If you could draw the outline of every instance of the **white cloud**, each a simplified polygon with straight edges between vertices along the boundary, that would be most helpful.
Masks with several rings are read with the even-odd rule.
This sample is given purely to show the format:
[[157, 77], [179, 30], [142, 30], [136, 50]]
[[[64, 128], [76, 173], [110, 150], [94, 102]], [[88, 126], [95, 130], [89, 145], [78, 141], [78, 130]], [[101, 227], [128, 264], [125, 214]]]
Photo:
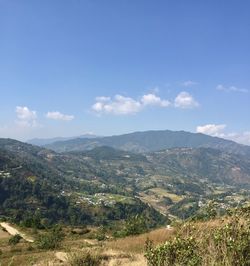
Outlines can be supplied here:
[[53, 111], [55, 112], [48, 112], [46, 115], [47, 118], [50, 119], [57, 120], [70, 121], [74, 119], [74, 116], [72, 115], [66, 115], [61, 113], [57, 111]]
[[193, 97], [190, 93], [183, 91], [184, 92], [180, 92], [175, 99], [174, 103], [175, 107], [185, 109], [191, 109], [199, 106], [199, 104]]
[[146, 94], [148, 95], [143, 95], [141, 99], [142, 104], [146, 106], [147, 105], [158, 106], [162, 107], [166, 107], [170, 105], [170, 102], [167, 100], [163, 100], [159, 97], [154, 94]]
[[23, 120], [32, 120], [37, 118], [36, 111], [33, 111], [29, 110], [29, 108], [25, 106], [24, 107], [18, 106], [16, 108], [16, 112], [18, 119]]
[[37, 119], [38, 117], [36, 111], [32, 110], [31, 110], [26, 106], [16, 106], [15, 111], [17, 117], [16, 117], [15, 121], [9, 121], [9, 123], [3, 126], [0, 126], [0, 137], [13, 138], [18, 139], [22, 139], [22, 141], [25, 135], [28, 139], [34, 132], [38, 132], [42, 127], [42, 125], [38, 123]]
[[36, 122], [37, 116], [36, 111], [33, 111], [28, 108], [29, 107], [23, 106], [17, 106], [16, 109], [16, 113], [18, 120], [16, 120], [16, 124], [20, 126], [21, 127], [36, 127], [37, 125], [37, 120]]
[[113, 99], [109, 97], [102, 96], [96, 98], [96, 103], [92, 105], [92, 111], [93, 111], [98, 114], [106, 114], [123, 115], [134, 114], [141, 111], [148, 106], [168, 107], [170, 105], [170, 101], [164, 100], [152, 93], [144, 95], [143, 95], [140, 100], [136, 100], [130, 97], [125, 97], [121, 95], [116, 95]]
[[249, 91], [247, 89], [235, 87], [235, 86], [226, 87], [220, 84], [221, 85], [217, 85], [216, 89], [221, 91], [228, 92], [235, 92], [248, 93]]
[[104, 114], [125, 115], [138, 113], [139, 112], [150, 106], [154, 107], [158, 107], [165, 108], [171, 106], [178, 108], [187, 109], [187, 108], [191, 109], [199, 106], [198, 102], [196, 102], [192, 95], [187, 92], [180, 92], [177, 96], [172, 104], [169, 100], [162, 99], [154, 93], [149, 93], [144, 95], [138, 100], [134, 99], [130, 97], [125, 97], [121, 95], [115, 95], [113, 98], [104, 96], [96, 97], [96, 101], [91, 108], [97, 115]]
[[182, 81], [181, 86], [186, 87], [191, 87], [197, 85], [198, 83], [194, 81], [188, 80], [183, 82]]
[[141, 103], [129, 97], [125, 97], [121, 95], [115, 95], [114, 99], [109, 98], [104, 96], [96, 98], [97, 102], [92, 106], [92, 110], [97, 113], [100, 114], [102, 113], [107, 114], [124, 115], [129, 114], [133, 114], [138, 112], [142, 109]]
[[223, 132], [223, 131], [226, 127], [226, 125], [224, 124], [217, 124], [219, 125], [213, 124], [206, 124], [208, 125], [198, 126], [197, 125], [196, 131], [197, 133], [201, 133], [214, 136], [220, 136], [224, 135]]
[[224, 132], [226, 125], [224, 124], [206, 124], [208, 125], [198, 126], [197, 125], [196, 131], [197, 133], [201, 133], [213, 136], [220, 137], [225, 139], [232, 140], [241, 144], [250, 145], [250, 131], [247, 131], [239, 133], [228, 133]]

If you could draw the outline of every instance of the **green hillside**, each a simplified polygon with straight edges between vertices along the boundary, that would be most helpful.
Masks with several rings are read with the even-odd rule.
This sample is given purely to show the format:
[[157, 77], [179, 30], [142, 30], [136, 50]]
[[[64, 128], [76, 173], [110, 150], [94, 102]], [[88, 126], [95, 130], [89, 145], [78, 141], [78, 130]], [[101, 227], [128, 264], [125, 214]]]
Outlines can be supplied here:
[[[89, 183], [87, 179], [76, 180], [71, 178], [71, 168], [77, 162], [72, 155], [62, 156], [48, 150], [13, 140], [7, 139], [0, 139], [0, 216], [12, 219], [15, 223], [22, 221], [27, 224], [38, 223], [37, 226], [43, 226], [39, 223], [46, 218], [49, 223], [61, 222], [69, 224], [106, 224], [108, 221], [125, 219], [138, 213], [142, 213], [149, 216], [150, 220], [150, 224], [154, 225], [165, 220], [159, 213], [128, 193], [123, 192], [124, 196], [118, 193], [116, 187], [110, 187], [102, 186], [98, 180]], [[91, 169], [83, 173], [91, 173], [93, 177], [95, 172]], [[89, 168], [87, 164], [82, 163], [81, 168]], [[97, 193], [105, 193], [112, 196], [104, 196]], [[91, 200], [93, 196], [97, 200]]]
[[[102, 223], [111, 220], [123, 219], [138, 212], [155, 210], [165, 215], [173, 215], [181, 218], [190, 216], [199, 211], [211, 198], [218, 203], [222, 211], [227, 207], [243, 204], [249, 197], [250, 177], [250, 163], [249, 158], [209, 148], [175, 148], [142, 154], [138, 154], [115, 149], [111, 147], [98, 147], [88, 151], [79, 151], [59, 153], [39, 147], [8, 139], [0, 139], [1, 214], [13, 217], [19, 220], [28, 213], [36, 212], [42, 217], [50, 218], [51, 222], [61, 220], [67, 223]], [[96, 213], [102, 214], [96, 217]]]

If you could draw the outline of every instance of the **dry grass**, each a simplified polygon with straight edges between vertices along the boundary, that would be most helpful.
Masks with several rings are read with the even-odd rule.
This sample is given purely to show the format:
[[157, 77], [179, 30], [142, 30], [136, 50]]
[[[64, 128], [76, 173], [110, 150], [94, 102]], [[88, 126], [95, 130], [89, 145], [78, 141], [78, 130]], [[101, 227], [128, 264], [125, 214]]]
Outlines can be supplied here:
[[[37, 252], [23, 253], [22, 251], [20, 252], [13, 252], [8, 254], [8, 256], [1, 258], [1, 266], [9, 265], [14, 266], [18, 266], [22, 265], [23, 266], [30, 265], [43, 266], [47, 266], [54, 256], [52, 252]], [[41, 265], [40, 263], [41, 261]]]
[[106, 266], [146, 266], [147, 264], [146, 260], [142, 254], [138, 254], [128, 258], [123, 258], [118, 256], [118, 257], [110, 259], [110, 260], [102, 265]]
[[183, 236], [181, 237], [190, 236], [190, 234], [197, 239], [202, 239], [207, 236], [212, 231], [210, 230], [215, 229], [221, 227], [227, 223], [228, 221], [229, 223], [229, 219], [223, 219], [219, 218], [221, 219], [217, 219], [206, 221], [195, 222], [185, 223], [184, 226], [180, 226], [180, 230], [179, 233]]
[[160, 244], [171, 238], [174, 234], [174, 230], [169, 230], [165, 228], [161, 228], [141, 235], [136, 236], [132, 236], [108, 242], [104, 245], [109, 249], [116, 250], [120, 250], [125, 252], [134, 253], [139, 253], [143, 252], [145, 243], [147, 239], [148, 238], [154, 242], [156, 244]]
[[[183, 237], [192, 235], [198, 242], [205, 238], [210, 234], [211, 230], [221, 227], [228, 222], [228, 219], [216, 219], [211, 221], [201, 222], [193, 222], [182, 224], [176, 224], [176, 229], [170, 230], [166, 228], [160, 228], [144, 234], [136, 236], [132, 236], [115, 240], [111, 240], [102, 242], [98, 242], [93, 240], [87, 240], [83, 238], [75, 239], [68, 238], [63, 241], [62, 249], [60, 250], [70, 254], [72, 252], [80, 253], [89, 251], [92, 254], [96, 253], [102, 255], [107, 256], [108, 259], [104, 260], [101, 265], [106, 266], [120, 266], [118, 265], [127, 266], [129, 265], [134, 266], [146, 266], [147, 264], [144, 255], [144, 248], [147, 238], [153, 241], [155, 246], [166, 242], [176, 236], [177, 230]], [[2, 264], [2, 266], [11, 264], [11, 266], [30, 265], [42, 266], [55, 265], [63, 265], [68, 266], [68, 262], [61, 262], [56, 258], [55, 253], [57, 251], [40, 251], [36, 249], [32, 251], [27, 250], [29, 244], [23, 241], [13, 248], [17, 250], [12, 252], [13, 246], [11, 248], [3, 238], [2, 241], [6, 242], [0, 245], [0, 249], [2, 249], [3, 253], [0, 259]], [[213, 251], [213, 246], [211, 245], [211, 254]]]

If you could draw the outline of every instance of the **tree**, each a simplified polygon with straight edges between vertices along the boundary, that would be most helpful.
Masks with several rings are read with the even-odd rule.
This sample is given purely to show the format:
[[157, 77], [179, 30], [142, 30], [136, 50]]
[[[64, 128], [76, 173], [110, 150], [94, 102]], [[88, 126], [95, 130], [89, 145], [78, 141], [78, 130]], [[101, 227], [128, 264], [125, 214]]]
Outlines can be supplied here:
[[133, 235], [140, 234], [146, 231], [147, 231], [147, 226], [146, 221], [144, 217], [140, 215], [136, 215], [127, 220], [125, 224], [125, 231], [126, 235]]

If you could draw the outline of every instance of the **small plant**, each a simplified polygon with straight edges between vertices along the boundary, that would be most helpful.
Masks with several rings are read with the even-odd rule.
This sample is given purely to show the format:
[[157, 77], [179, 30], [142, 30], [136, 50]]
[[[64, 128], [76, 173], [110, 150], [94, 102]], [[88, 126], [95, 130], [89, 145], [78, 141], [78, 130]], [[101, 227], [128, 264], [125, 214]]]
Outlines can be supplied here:
[[96, 236], [96, 239], [99, 241], [104, 241], [106, 239], [106, 235], [102, 233], [98, 233]]
[[106, 234], [106, 229], [102, 226], [101, 226], [96, 234], [96, 238], [98, 241], [102, 241], [106, 239], [106, 236], [105, 232]]
[[13, 236], [9, 239], [9, 244], [11, 245], [15, 245], [19, 243], [22, 238], [19, 234], [17, 234]]

